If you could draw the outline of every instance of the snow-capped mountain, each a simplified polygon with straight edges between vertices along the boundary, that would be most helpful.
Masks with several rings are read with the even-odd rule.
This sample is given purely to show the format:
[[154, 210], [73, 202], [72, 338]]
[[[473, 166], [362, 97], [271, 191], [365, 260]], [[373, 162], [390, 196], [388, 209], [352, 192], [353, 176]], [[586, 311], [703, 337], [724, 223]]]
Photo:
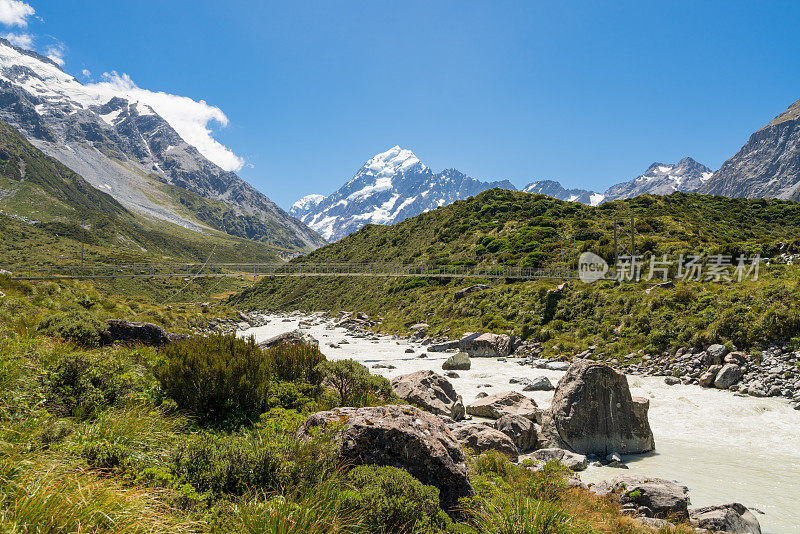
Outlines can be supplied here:
[[[80, 175], [93, 186], [110, 194], [126, 208], [198, 231], [211, 227], [237, 236], [266, 241], [291, 248], [310, 249], [325, 243], [317, 234], [290, 216], [261, 193], [233, 173], [226, 171], [208, 159], [178, 133], [182, 126], [179, 120], [168, 121], [150, 105], [135, 98], [135, 92], [109, 84], [82, 84], [50, 59], [0, 39], [0, 118], [20, 130], [32, 144]], [[213, 207], [206, 199], [217, 202]]]
[[527, 185], [522, 191], [534, 194], [541, 194], [562, 200], [572, 202], [578, 202], [589, 205], [596, 206], [604, 200], [604, 195], [592, 191], [581, 189], [565, 189], [559, 182], [552, 180], [542, 180], [533, 182]]
[[708, 168], [689, 157], [685, 157], [675, 164], [654, 163], [640, 176], [629, 181], [614, 185], [605, 191], [603, 202], [634, 197], [643, 194], [668, 195], [676, 191], [685, 192], [694, 192], [704, 185], [714, 173]]
[[367, 224], [392, 224], [433, 209], [493, 188], [516, 189], [509, 181], [483, 182], [469, 177], [454, 169], [449, 169], [436, 173], [426, 166], [409, 150], [395, 146], [385, 152], [376, 155], [367, 161], [349, 182], [333, 194], [320, 201], [320, 195], [308, 195], [294, 204], [290, 212], [331, 242], [356, 231]]

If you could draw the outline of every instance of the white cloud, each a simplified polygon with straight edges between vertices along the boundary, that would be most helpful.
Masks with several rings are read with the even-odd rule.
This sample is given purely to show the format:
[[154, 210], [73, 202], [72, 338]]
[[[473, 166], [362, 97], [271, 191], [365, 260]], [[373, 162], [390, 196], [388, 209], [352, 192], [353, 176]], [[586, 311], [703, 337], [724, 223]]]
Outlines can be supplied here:
[[26, 49], [31, 49], [33, 45], [34, 38], [31, 34], [23, 33], [7, 33], [2, 35], [2, 37], [8, 40], [12, 44], [19, 47]]
[[0, 0], [0, 23], [9, 26], [14, 26], [27, 27], [27, 19], [35, 14], [35, 10], [28, 4], [19, 0]]
[[82, 72], [83, 77], [87, 79], [91, 79], [91, 71], [87, 69], [82, 69], [81, 74]]
[[210, 126], [215, 122], [224, 127], [228, 125], [228, 117], [217, 107], [208, 105], [204, 100], [196, 101], [188, 97], [174, 95], [163, 92], [155, 92], [139, 88], [127, 74], [110, 73], [104, 73], [102, 82], [88, 84], [87, 86], [107, 94], [109, 98], [113, 96], [122, 96], [132, 101], [139, 101], [148, 105], [169, 123], [185, 141], [196, 148], [204, 156], [225, 170], [234, 171], [241, 169], [245, 161], [213, 138]]
[[61, 43], [56, 43], [45, 48], [44, 55], [53, 61], [60, 66], [62, 66], [65, 64], [64, 57], [66, 50], [65, 46]]

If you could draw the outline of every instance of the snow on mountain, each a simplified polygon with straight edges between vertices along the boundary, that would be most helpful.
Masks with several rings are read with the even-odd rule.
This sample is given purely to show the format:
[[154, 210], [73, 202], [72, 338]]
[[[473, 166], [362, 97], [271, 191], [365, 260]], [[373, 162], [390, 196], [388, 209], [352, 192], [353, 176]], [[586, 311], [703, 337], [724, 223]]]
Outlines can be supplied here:
[[629, 181], [614, 185], [605, 192], [604, 202], [638, 196], [642, 194], [668, 195], [676, 191], [687, 192], [694, 192], [704, 185], [711, 177], [713, 173], [710, 169], [689, 157], [685, 157], [675, 164], [654, 163], [640, 176]]
[[[210, 116], [197, 120], [226, 120], [219, 110], [187, 98], [141, 90], [130, 83], [122, 84], [111, 81], [85, 85], [66, 73], [51, 59], [13, 45], [7, 39], [0, 39], [0, 118], [18, 129], [38, 148], [79, 174], [92, 185], [108, 192], [127, 208], [198, 231], [213, 227], [239, 236], [268, 241], [288, 247], [311, 248], [324, 243], [318, 235], [290, 216], [253, 187], [210, 160], [183, 136], [193, 137], [196, 143], [233, 164], [214, 142], [196, 135], [197, 125], [184, 114], [168, 119], [177, 105], [197, 116], [207, 112]], [[165, 185], [176, 186], [211, 200], [221, 201], [234, 212], [222, 217], [202, 208], [189, 216], [183, 199], [176, 201], [175, 192]], [[206, 106], [200, 110], [192, 105]]]
[[416, 215], [493, 188], [516, 189], [509, 181], [483, 182], [469, 177], [454, 169], [449, 169], [435, 173], [425, 165], [409, 150], [396, 146], [375, 156], [365, 163], [352, 179], [336, 192], [320, 201], [312, 194], [294, 203], [291, 213], [330, 241], [335, 241], [359, 229], [367, 224], [393, 224]]
[[595, 206], [604, 200], [604, 195], [592, 191], [580, 189], [565, 189], [559, 182], [551, 180], [534, 181], [527, 185], [522, 191], [535, 194], [542, 194], [565, 201], [574, 202], [578, 202], [589, 205]]

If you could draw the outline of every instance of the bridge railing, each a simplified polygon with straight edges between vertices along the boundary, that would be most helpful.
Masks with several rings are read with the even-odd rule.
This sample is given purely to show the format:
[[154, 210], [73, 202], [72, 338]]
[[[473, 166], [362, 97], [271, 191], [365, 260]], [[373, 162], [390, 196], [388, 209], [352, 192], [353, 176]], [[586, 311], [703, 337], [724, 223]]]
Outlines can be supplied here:
[[473, 277], [523, 279], [542, 278], [565, 279], [578, 277], [576, 271], [564, 268], [558, 269], [539, 269], [494, 265], [486, 266], [442, 265], [387, 263], [329, 263], [158, 263], [59, 265], [19, 265], [0, 267], [18, 279], [81, 279], [169, 277], [232, 276], [386, 276], [413, 277]]

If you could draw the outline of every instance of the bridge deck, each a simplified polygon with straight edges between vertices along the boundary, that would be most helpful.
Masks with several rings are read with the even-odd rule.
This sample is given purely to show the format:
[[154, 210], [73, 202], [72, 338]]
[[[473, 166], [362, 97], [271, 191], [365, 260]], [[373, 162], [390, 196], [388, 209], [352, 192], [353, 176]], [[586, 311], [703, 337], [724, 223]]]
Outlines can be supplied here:
[[534, 269], [514, 267], [492, 266], [487, 267], [426, 265], [343, 263], [297, 264], [233, 263], [208, 265], [202, 264], [165, 264], [84, 265], [21, 265], [5, 267], [13, 279], [29, 280], [79, 279], [148, 278], [185, 277], [224, 277], [261, 276], [284, 277], [339, 276], [357, 277], [364, 276], [397, 277], [546, 279], [577, 279], [577, 272], [569, 269]]

